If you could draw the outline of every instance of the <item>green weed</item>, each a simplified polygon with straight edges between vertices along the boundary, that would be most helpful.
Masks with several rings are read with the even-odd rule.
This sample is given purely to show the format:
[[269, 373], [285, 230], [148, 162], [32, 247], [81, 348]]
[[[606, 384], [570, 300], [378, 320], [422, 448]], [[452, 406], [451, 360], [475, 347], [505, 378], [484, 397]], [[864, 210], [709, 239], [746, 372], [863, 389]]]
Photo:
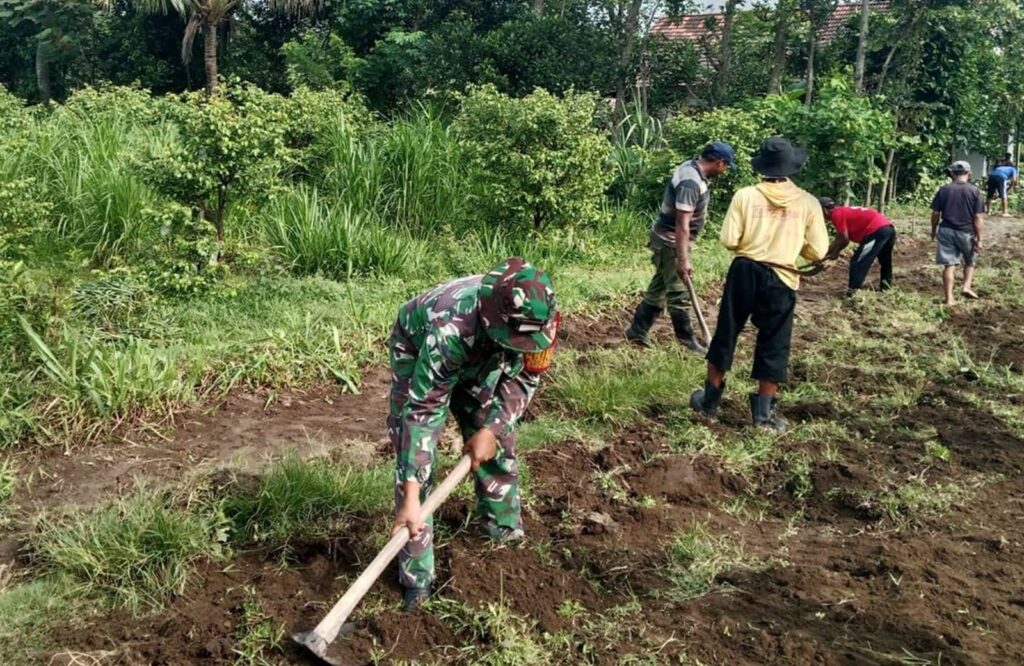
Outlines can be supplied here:
[[285, 633], [284, 623], [276, 624], [263, 609], [255, 589], [246, 589], [246, 599], [243, 603], [241, 614], [235, 633], [235, 646], [233, 650], [237, 656], [235, 663], [240, 666], [269, 666], [274, 662], [270, 660], [271, 653], [280, 650]]
[[743, 564], [742, 549], [725, 535], [717, 536], [710, 535], [705, 524], [697, 524], [677, 536], [666, 548], [667, 562], [666, 578], [670, 586], [669, 596], [678, 601], [688, 601], [704, 595], [714, 586], [718, 575]]
[[77, 583], [64, 575], [40, 576], [31, 581], [6, 587], [0, 582], [0, 663], [11, 666], [32, 666], [42, 663], [49, 663], [53, 652], [52, 631], [59, 627], [64, 630], [74, 630], [85, 624], [98, 610], [73, 592]]
[[7, 524], [7, 518], [8, 504], [13, 496], [17, 483], [17, 477], [13, 461], [9, 459], [0, 460], [0, 528]]
[[216, 516], [200, 516], [176, 509], [168, 495], [142, 492], [134, 496], [91, 511], [73, 511], [61, 516], [44, 515], [29, 538], [32, 555], [48, 571], [71, 576], [81, 593], [109, 593], [117, 603], [137, 612], [149, 607], [160, 606], [172, 596], [181, 593], [194, 564], [203, 559], [220, 557], [224, 554], [225, 524]]
[[289, 456], [275, 464], [251, 487], [228, 487], [229, 495], [220, 502], [221, 510], [233, 526], [236, 539], [283, 544], [296, 539], [327, 537], [336, 533], [355, 516], [383, 513], [390, 509], [393, 499], [393, 470], [387, 465], [366, 469], [355, 469], [322, 460], [304, 461], [296, 456]]
[[466, 649], [465, 655], [468, 662], [484, 666], [539, 666], [553, 663], [553, 656], [548, 647], [539, 638], [535, 622], [515, 613], [501, 601], [474, 609], [454, 600], [436, 597], [427, 602], [428, 609], [435, 614], [454, 631], [468, 641], [476, 644]]

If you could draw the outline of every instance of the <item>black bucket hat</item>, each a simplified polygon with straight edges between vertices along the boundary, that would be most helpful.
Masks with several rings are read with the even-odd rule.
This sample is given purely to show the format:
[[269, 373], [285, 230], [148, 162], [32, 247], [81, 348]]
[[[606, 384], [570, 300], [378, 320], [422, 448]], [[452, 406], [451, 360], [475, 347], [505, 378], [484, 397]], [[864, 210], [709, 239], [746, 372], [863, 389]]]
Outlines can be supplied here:
[[758, 152], [751, 160], [751, 164], [754, 171], [766, 177], [788, 177], [798, 172], [806, 160], [807, 155], [804, 149], [793, 146], [791, 142], [780, 135], [763, 140]]

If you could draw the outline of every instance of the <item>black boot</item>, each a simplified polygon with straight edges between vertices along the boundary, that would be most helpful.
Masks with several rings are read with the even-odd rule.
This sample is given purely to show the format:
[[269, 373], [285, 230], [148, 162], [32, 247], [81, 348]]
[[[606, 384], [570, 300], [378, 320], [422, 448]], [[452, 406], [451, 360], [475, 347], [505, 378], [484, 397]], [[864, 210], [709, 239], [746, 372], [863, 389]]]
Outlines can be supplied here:
[[691, 393], [690, 404], [693, 409], [706, 418], [714, 418], [721, 401], [725, 388], [725, 381], [718, 387], [714, 387], [710, 382], [706, 380], [703, 389], [699, 389]]
[[702, 355], [706, 353], [706, 348], [698, 342], [694, 335], [694, 333], [688, 313], [684, 311], [671, 311], [670, 315], [675, 335], [679, 342], [686, 348], [694, 353]]
[[771, 431], [778, 435], [784, 434], [788, 426], [787, 421], [777, 414], [774, 409], [776, 402], [776, 398], [772, 396], [767, 396], [755, 394], [750, 394], [750, 401], [752, 420], [755, 427], [766, 429]]
[[625, 333], [626, 339], [632, 343], [642, 347], [649, 348], [651, 344], [648, 336], [649, 332], [655, 321], [662, 311], [662, 308], [651, 305], [645, 302], [641, 302], [635, 311], [632, 323]]
[[403, 608], [406, 612], [418, 610], [429, 597], [430, 593], [429, 588], [409, 587], [404, 587]]

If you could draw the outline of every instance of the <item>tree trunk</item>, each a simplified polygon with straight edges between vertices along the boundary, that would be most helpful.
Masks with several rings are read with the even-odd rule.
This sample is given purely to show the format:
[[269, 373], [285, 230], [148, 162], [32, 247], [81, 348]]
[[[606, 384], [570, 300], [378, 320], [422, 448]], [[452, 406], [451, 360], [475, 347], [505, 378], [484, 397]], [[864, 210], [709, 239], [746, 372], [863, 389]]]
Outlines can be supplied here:
[[535, 16], [540, 17], [544, 16], [545, 4], [545, 0], [533, 0], [533, 12]]
[[621, 43], [619, 61], [619, 74], [616, 93], [616, 111], [618, 117], [623, 117], [625, 104], [629, 84], [634, 77], [632, 65], [633, 55], [637, 35], [640, 25], [639, 19], [641, 7], [643, 0], [629, 0], [621, 27]]
[[38, 90], [42, 103], [46, 106], [52, 99], [52, 95], [50, 61], [46, 52], [46, 46], [44, 42], [38, 40], [35, 56], [35, 66]]
[[218, 84], [217, 26], [208, 23], [204, 25], [204, 63], [206, 75], [206, 90], [209, 95], [214, 95]]
[[888, 200], [888, 196], [891, 189], [891, 181], [892, 171], [895, 155], [895, 149], [890, 149], [888, 153], [884, 172], [884, 176], [879, 201], [879, 211], [883, 213]]
[[718, 75], [715, 90], [715, 98], [718, 103], [723, 102], [727, 93], [731, 66], [732, 44], [732, 34], [736, 10], [739, 0], [726, 0], [724, 11], [720, 51], [720, 58]]
[[809, 106], [812, 102], [815, 79], [815, 62], [817, 35], [817, 26], [812, 23], [810, 33], [810, 42], [808, 46], [808, 57], [805, 90], [804, 104]]
[[777, 5], [775, 12], [773, 56], [772, 67], [768, 89], [768, 93], [782, 93], [782, 81], [784, 77], [786, 65], [786, 41], [788, 29], [789, 14], [791, 10], [787, 3], [780, 0]]
[[864, 84], [866, 52], [868, 37], [869, 16], [870, 10], [870, 0], [862, 0], [858, 45], [856, 55], [854, 79], [855, 87], [856, 92], [861, 93], [864, 89]]

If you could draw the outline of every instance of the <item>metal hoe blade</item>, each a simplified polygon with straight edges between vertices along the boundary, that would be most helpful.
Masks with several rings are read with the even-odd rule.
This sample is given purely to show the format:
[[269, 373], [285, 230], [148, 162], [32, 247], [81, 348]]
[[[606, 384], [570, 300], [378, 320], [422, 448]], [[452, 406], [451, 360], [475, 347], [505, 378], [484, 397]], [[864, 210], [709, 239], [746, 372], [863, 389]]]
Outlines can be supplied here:
[[[292, 636], [292, 640], [305, 648], [314, 656], [319, 660], [332, 666], [343, 666], [341, 661], [333, 658], [327, 655], [327, 650], [330, 643], [323, 637], [314, 631], [308, 631], [297, 633]], [[356, 628], [353, 623], [346, 623], [341, 628], [338, 635], [343, 637], [352, 633]]]

